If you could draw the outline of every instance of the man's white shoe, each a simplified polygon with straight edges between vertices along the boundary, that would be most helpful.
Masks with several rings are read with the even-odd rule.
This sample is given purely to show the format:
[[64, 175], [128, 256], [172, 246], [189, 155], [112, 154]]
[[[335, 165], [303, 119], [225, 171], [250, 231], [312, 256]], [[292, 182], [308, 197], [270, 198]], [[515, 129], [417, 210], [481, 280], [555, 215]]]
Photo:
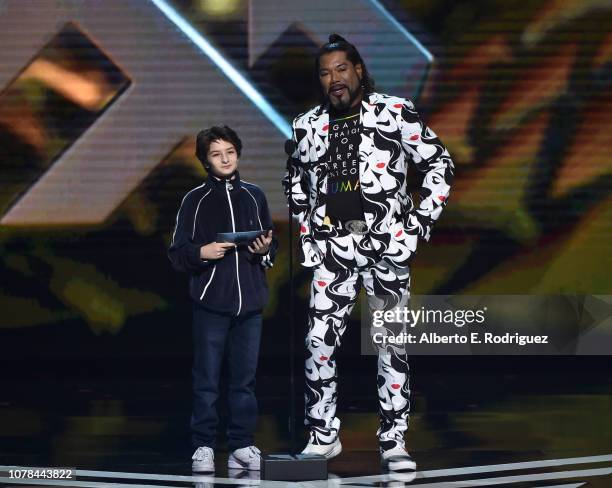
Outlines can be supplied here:
[[230, 455], [228, 459], [228, 469], [236, 469], [254, 471], [259, 471], [261, 464], [261, 452], [256, 446], [249, 446], [243, 448], [234, 450]]
[[334, 418], [331, 425], [331, 433], [328, 440], [332, 440], [332, 442], [324, 444], [315, 443], [315, 431], [310, 431], [310, 439], [306, 447], [301, 453], [304, 454], [314, 454], [323, 456], [327, 459], [330, 459], [338, 455], [342, 452], [342, 446], [339, 439], [338, 432], [340, 425], [340, 421], [338, 418]]
[[416, 470], [416, 463], [402, 446], [397, 446], [392, 449], [384, 451], [381, 454], [382, 462], [389, 471], [412, 471]]
[[339, 455], [342, 451], [342, 446], [338, 437], [332, 444], [325, 445], [321, 445], [313, 444], [310, 441], [305, 448], [301, 453], [304, 454], [315, 454], [323, 456], [327, 459], [330, 459]]
[[197, 448], [192, 457], [192, 471], [195, 472], [214, 473], [215, 469], [214, 460], [214, 452], [212, 448], [204, 446]]

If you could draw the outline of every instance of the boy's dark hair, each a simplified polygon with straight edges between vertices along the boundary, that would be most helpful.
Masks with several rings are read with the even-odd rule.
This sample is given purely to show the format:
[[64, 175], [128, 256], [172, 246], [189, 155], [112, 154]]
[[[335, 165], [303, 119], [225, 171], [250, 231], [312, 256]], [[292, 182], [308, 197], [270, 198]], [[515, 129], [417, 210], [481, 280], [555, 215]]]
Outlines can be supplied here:
[[206, 168], [209, 164], [207, 160], [207, 156], [211, 143], [218, 140], [223, 140], [230, 143], [235, 147], [238, 157], [240, 157], [242, 148], [242, 143], [236, 132], [225, 124], [224, 126], [214, 126], [199, 132], [196, 139], [196, 156]]
[[346, 58], [354, 64], [352, 65], [360, 64], [362, 67], [362, 85], [364, 94], [368, 94], [374, 91], [375, 82], [369, 73], [365, 64], [360, 54], [354, 45], [350, 43], [340, 35], [334, 33], [329, 36], [328, 42], [319, 48], [316, 58], [315, 66], [317, 79], [319, 75], [320, 59], [323, 55], [336, 51], [342, 51], [346, 53]]

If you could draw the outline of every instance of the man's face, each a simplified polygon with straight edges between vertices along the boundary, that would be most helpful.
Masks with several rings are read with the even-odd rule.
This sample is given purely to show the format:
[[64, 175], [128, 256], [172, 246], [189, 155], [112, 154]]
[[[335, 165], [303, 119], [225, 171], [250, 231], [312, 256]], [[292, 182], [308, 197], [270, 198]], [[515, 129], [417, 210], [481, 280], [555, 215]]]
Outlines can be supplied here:
[[225, 177], [229, 176], [237, 169], [238, 163], [238, 157], [237, 152], [233, 144], [221, 139], [219, 139], [212, 142], [209, 147], [207, 154], [207, 159], [210, 166], [209, 170], [214, 175], [218, 177]]
[[319, 64], [319, 77], [323, 91], [329, 99], [332, 106], [338, 110], [344, 110], [355, 106], [360, 103], [363, 97], [363, 93], [361, 85], [362, 73], [362, 68], [361, 64], [354, 65], [351, 61], [347, 59], [345, 51], [334, 51], [321, 56]]

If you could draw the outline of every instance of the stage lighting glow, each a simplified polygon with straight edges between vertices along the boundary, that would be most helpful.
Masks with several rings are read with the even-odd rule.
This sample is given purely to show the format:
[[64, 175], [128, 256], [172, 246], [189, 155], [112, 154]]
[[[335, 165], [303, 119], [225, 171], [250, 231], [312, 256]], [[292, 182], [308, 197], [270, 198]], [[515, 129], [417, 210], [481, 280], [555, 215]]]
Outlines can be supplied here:
[[411, 41], [415, 46], [423, 55], [427, 59], [428, 63], [433, 62], [433, 55], [419, 42], [417, 38], [412, 35], [403, 25], [399, 23], [397, 19], [386, 10], [378, 0], [370, 0], [371, 4], [399, 31]]
[[240, 9], [240, 0], [198, 0], [198, 8], [204, 13], [210, 16], [219, 17], [224, 17], [239, 13]]
[[251, 102], [255, 104], [262, 112], [286, 138], [291, 138], [291, 129], [290, 125], [268, 102], [238, 70], [191, 25], [172, 7], [165, 0], [151, 0], [166, 16], [173, 23], [198, 47], [202, 50], [224, 74], [227, 78], [237, 86]]

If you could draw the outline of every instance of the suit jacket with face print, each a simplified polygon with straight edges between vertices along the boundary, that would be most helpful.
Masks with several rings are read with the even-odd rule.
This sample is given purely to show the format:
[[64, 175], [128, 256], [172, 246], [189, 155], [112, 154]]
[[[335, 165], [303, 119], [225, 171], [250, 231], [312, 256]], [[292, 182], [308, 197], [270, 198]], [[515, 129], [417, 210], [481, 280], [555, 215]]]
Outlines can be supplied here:
[[[361, 195], [365, 220], [373, 247], [382, 259], [397, 267], [406, 267], [416, 251], [418, 238], [428, 240], [434, 223], [447, 203], [454, 173], [454, 165], [446, 148], [434, 132], [423, 123], [410, 100], [372, 92], [362, 100], [360, 113], [362, 132], [359, 148], [359, 171]], [[300, 222], [301, 264], [307, 267], [316, 266], [322, 262], [326, 248], [324, 225], [328, 168], [325, 163], [328, 149], [329, 113], [325, 106], [318, 106], [296, 117], [293, 122], [293, 139], [296, 144], [292, 157], [293, 162], [283, 181], [287, 197], [291, 185], [292, 213]], [[420, 204], [416, 208], [407, 189], [406, 175], [409, 160], [425, 175], [420, 192]]]

